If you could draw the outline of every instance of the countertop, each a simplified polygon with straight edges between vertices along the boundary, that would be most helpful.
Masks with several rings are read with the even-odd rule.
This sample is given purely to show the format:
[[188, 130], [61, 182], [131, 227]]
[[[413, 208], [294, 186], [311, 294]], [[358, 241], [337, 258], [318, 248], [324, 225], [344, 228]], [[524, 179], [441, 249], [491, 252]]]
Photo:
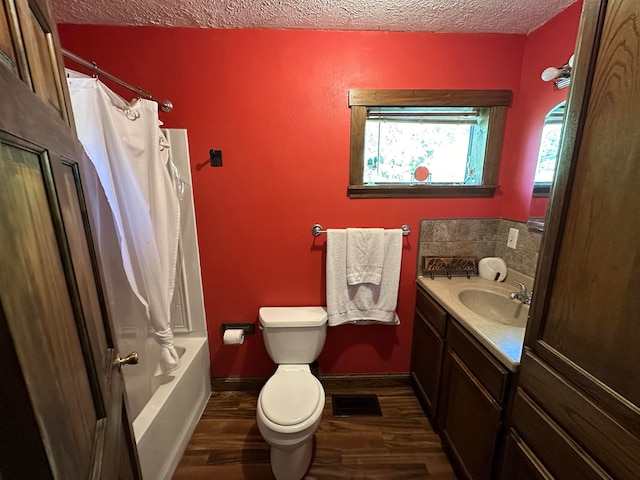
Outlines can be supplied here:
[[[495, 321], [491, 321], [469, 309], [459, 301], [458, 294], [461, 290], [470, 286], [474, 286], [507, 296], [511, 292], [519, 290], [512, 280], [519, 280], [530, 288], [534, 282], [532, 278], [510, 269], [506, 279], [503, 283], [483, 279], [479, 277], [454, 277], [450, 279], [446, 277], [417, 277], [417, 283], [428, 293], [475, 338], [493, 354], [505, 367], [514, 372], [518, 370], [523, 346], [526, 326], [513, 326]], [[521, 308], [528, 309], [524, 304]]]

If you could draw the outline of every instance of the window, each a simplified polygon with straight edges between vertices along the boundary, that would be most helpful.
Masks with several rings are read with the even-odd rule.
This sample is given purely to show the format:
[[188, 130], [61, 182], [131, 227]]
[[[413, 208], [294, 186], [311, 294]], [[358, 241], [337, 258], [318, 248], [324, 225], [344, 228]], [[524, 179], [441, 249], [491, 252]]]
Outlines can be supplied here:
[[397, 90], [350, 90], [349, 103], [351, 110], [351, 155], [349, 197], [440, 197], [491, 196], [495, 193], [506, 111], [512, 96], [511, 91]]
[[548, 196], [551, 185], [554, 179], [560, 142], [562, 134], [565, 108], [565, 102], [562, 102], [551, 110], [545, 117], [542, 133], [537, 165], [534, 180], [534, 196]]

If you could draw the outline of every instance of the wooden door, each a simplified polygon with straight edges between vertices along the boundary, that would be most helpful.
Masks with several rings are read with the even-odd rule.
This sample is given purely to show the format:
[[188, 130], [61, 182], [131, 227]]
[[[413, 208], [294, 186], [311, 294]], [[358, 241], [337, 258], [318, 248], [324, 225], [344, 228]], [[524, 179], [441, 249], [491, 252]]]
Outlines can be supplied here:
[[[640, 266], [640, 132], [638, 125], [640, 101], [640, 4], [637, 0], [586, 0], [568, 107], [568, 131], [563, 138], [559, 171], [551, 205], [551, 215], [543, 246], [519, 382], [519, 397], [527, 400], [516, 404], [513, 413], [516, 432], [556, 478], [574, 478], [578, 469], [587, 466], [592, 478], [636, 479], [640, 477], [640, 297], [638, 289]], [[527, 418], [534, 417], [545, 421], [528, 422], [542, 427], [537, 430], [527, 426]]]
[[57, 37], [49, 6], [41, 0], [2, 0], [0, 7], [0, 375], [4, 382], [0, 391], [0, 479], [127, 479], [140, 477], [132, 434], [123, 399], [121, 371], [114, 364], [115, 355], [105, 304], [103, 300], [80, 178], [82, 149], [75, 137]]

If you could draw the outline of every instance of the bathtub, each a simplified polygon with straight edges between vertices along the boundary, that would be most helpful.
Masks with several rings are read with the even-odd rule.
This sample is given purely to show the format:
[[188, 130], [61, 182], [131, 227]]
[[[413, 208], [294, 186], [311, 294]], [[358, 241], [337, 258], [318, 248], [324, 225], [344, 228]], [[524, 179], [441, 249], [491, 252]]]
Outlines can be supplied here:
[[144, 480], [169, 480], [174, 472], [190, 439], [211, 394], [209, 365], [210, 361], [206, 337], [175, 337], [175, 344], [178, 351], [183, 352], [181, 356], [181, 366], [169, 375], [172, 381], [161, 384], [148, 402], [132, 423]]

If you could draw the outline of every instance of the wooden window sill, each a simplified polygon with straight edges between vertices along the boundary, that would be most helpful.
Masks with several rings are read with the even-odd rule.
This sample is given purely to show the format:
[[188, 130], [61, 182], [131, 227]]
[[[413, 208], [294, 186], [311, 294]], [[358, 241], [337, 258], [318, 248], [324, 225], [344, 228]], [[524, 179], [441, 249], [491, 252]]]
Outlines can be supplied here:
[[468, 197], [493, 197], [498, 186], [497, 185], [459, 186], [412, 185], [349, 185], [347, 189], [348, 196], [351, 198], [445, 198]]
[[537, 184], [539, 185], [534, 185], [532, 196], [535, 197], [548, 197], [550, 194], [551, 184]]

